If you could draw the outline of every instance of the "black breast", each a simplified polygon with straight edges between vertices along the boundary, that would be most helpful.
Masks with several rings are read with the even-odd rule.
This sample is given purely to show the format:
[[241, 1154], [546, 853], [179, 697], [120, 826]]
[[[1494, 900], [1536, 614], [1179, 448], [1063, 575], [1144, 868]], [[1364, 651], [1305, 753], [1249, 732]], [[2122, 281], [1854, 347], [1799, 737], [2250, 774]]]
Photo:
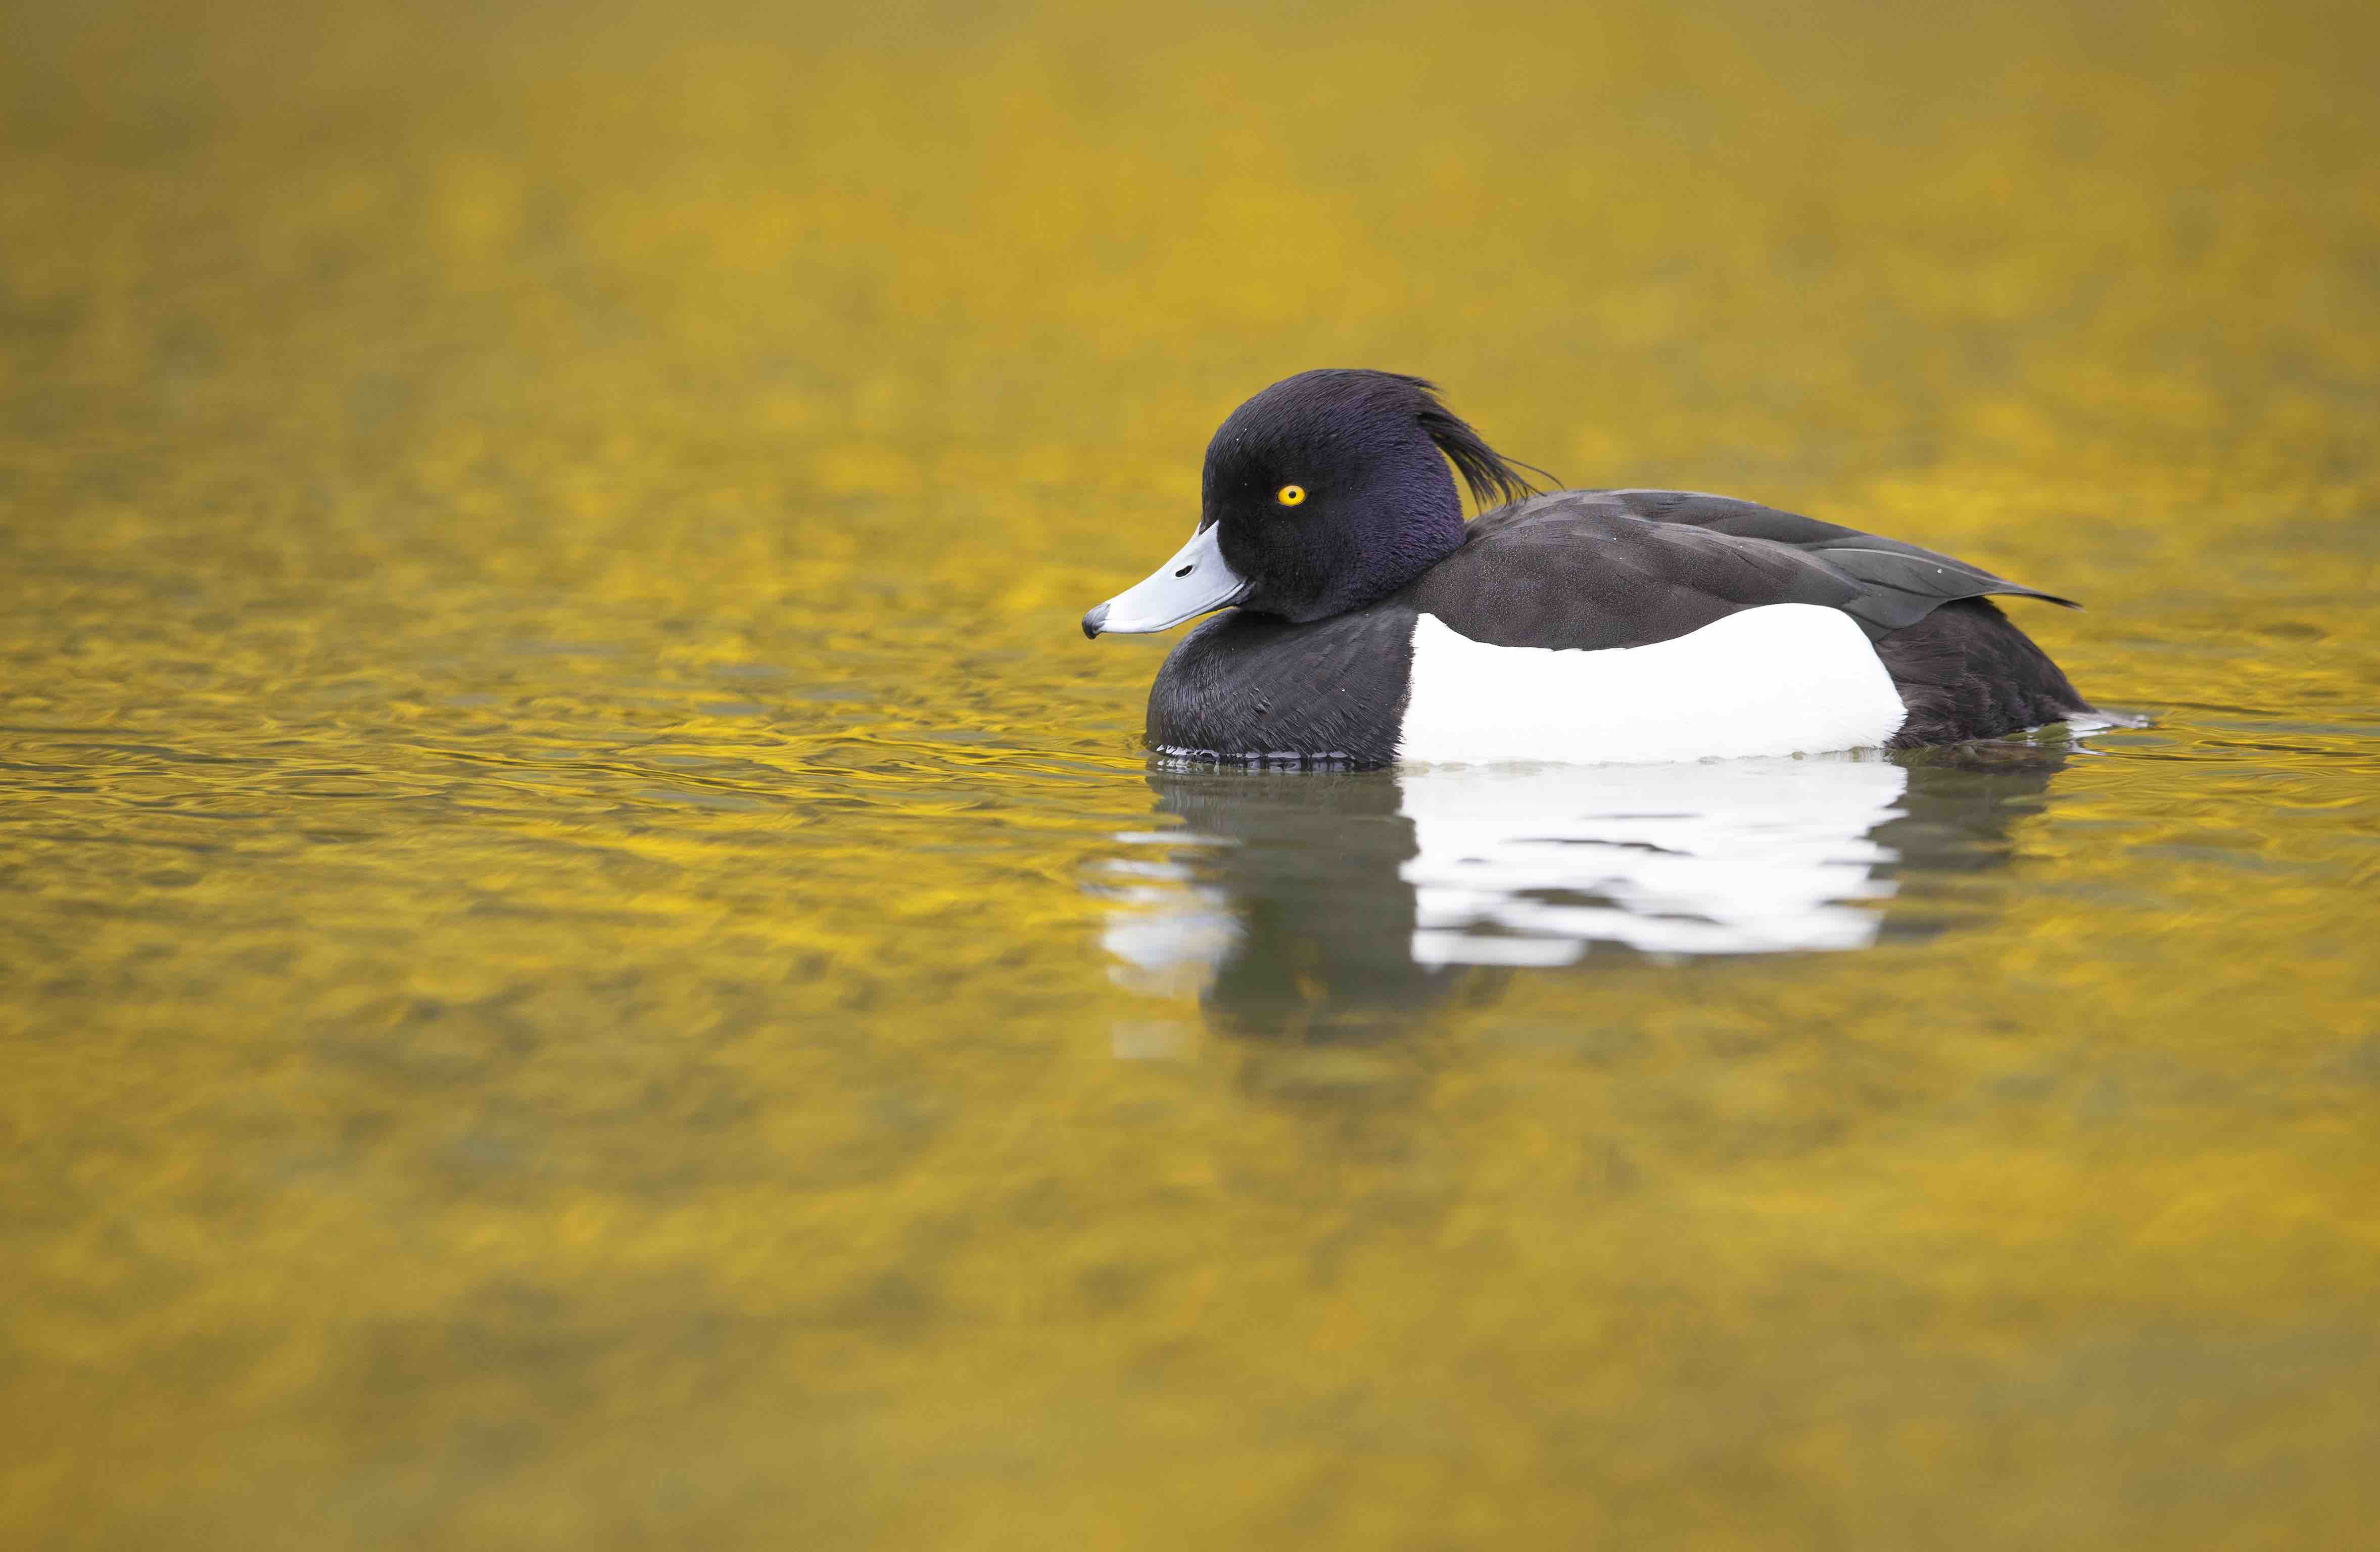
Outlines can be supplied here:
[[1317, 623], [1296, 624], [1232, 611], [1200, 624], [1171, 652], [1151, 690], [1147, 721], [1147, 743], [1162, 753], [1230, 762], [1318, 761], [1360, 767], [1392, 763], [1410, 685], [1415, 610], [1389, 601]]

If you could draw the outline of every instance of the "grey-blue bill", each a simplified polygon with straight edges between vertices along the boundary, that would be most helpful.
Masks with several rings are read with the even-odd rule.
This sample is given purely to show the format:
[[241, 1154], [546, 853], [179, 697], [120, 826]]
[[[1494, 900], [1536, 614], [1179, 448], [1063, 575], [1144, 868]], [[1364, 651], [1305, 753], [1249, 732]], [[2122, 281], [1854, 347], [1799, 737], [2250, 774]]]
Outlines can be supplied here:
[[1220, 553], [1217, 526], [1201, 527], [1172, 557], [1143, 581], [1088, 611], [1081, 622], [1087, 638], [1104, 634], [1147, 634], [1164, 630], [1196, 616], [1236, 602], [1247, 593], [1250, 584], [1232, 571]]

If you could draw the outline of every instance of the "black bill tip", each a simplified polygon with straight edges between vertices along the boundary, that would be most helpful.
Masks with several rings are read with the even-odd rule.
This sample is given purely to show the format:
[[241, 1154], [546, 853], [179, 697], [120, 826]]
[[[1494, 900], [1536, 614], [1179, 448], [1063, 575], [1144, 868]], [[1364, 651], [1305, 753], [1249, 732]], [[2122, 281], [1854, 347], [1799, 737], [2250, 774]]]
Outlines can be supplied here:
[[1109, 603], [1100, 603], [1087, 612], [1081, 622], [1083, 631], [1087, 638], [1096, 638], [1102, 631], [1109, 610]]

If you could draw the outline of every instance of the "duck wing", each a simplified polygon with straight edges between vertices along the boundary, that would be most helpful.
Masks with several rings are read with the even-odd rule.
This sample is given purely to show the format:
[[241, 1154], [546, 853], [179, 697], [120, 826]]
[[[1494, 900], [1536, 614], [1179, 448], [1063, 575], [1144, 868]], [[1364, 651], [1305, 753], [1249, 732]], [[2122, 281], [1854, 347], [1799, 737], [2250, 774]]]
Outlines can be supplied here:
[[1920, 547], [1734, 498], [1688, 491], [1622, 490], [1601, 492], [1632, 515], [1657, 523], [1684, 525], [1733, 537], [1791, 547], [1817, 558], [1861, 585], [1861, 597], [1844, 606], [1873, 637], [1919, 622], [1946, 601], [1986, 595], [2020, 596], [2079, 609], [2075, 601], [2004, 579], [1967, 563]]
[[1792, 601], [1835, 608], [1851, 615], [1872, 639], [1917, 623], [1946, 602], [1996, 593], [2069, 601], [2003, 579], [1949, 556], [1747, 502], [1686, 491], [1559, 491], [1506, 506], [1472, 523], [1464, 546], [1405, 589], [1405, 600], [1472, 639], [1501, 646], [1596, 649], [1633, 647], [1675, 638], [1743, 609]]

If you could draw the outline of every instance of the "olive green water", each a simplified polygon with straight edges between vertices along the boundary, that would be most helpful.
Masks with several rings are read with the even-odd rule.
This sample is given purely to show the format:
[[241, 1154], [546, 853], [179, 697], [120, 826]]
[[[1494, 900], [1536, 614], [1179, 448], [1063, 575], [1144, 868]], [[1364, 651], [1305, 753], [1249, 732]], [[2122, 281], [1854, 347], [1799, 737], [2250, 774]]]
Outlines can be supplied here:
[[[2380, 1498], [2380, 203], [2370, 7], [2130, 5], [1945, 18], [1840, 0], [1813, 7], [1223, 11], [1141, 19], [1069, 9], [349, 6], [0, 9], [0, 1540], [35, 1547], [2368, 1546]], [[1168, 554], [1189, 527], [1207, 431], [1256, 387], [1321, 363], [1424, 371], [1500, 446], [1577, 482], [1720, 489], [1920, 541], [2091, 604], [2021, 614], [2089, 694], [2155, 722], [1920, 762], [1816, 761], [1651, 792], [1555, 773], [1293, 778], [1151, 773], [1135, 742], [1161, 639], [1081, 640], [1075, 618]]]

